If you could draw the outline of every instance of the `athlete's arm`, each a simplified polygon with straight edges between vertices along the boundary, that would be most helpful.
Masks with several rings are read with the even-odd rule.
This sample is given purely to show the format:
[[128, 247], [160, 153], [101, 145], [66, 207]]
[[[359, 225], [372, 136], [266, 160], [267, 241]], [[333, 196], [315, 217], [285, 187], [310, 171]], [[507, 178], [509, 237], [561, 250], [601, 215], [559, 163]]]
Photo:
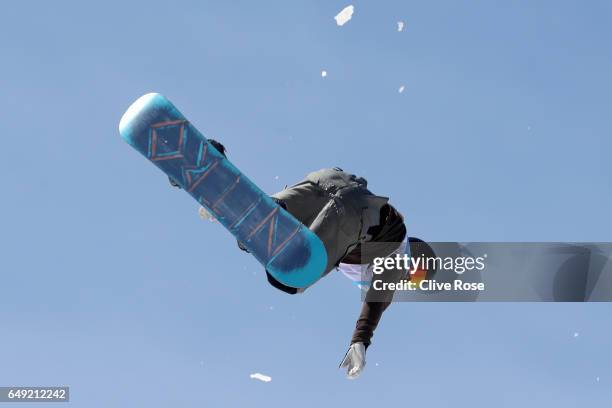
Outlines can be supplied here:
[[[364, 344], [366, 348], [371, 344], [371, 340], [375, 331], [384, 312], [390, 305], [394, 295], [394, 290], [375, 290], [373, 280], [366, 295], [366, 300], [362, 305], [359, 317], [351, 340], [351, 344], [360, 342]], [[396, 271], [387, 271], [381, 275], [374, 275], [372, 279], [382, 280], [384, 283], [399, 282], [405, 275], [405, 271], [400, 270]], [[389, 284], [383, 287], [388, 288]]]

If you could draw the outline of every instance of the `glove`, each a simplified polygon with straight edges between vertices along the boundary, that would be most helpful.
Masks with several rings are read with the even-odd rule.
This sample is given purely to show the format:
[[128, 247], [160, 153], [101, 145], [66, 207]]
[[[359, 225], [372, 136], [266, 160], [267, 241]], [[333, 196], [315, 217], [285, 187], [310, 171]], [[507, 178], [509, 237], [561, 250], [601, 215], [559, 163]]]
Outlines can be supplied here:
[[216, 221], [216, 218], [211, 214], [203, 207], [200, 207], [198, 211], [199, 217], [203, 220], [207, 220], [212, 222]]
[[344, 358], [341, 363], [339, 368], [347, 368], [347, 379], [356, 379], [360, 375], [364, 368], [366, 363], [365, 359], [366, 351], [365, 345], [361, 342], [357, 342], [352, 344], [349, 348]]

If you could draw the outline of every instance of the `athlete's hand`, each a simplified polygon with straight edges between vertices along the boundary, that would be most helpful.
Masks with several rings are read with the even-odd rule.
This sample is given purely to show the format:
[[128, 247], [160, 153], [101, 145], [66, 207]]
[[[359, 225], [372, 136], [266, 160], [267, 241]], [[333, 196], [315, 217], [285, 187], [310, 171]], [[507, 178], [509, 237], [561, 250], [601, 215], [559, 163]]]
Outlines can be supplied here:
[[351, 345], [346, 354], [340, 365], [340, 368], [347, 368], [347, 379], [354, 379], [358, 377], [364, 369], [366, 362], [365, 357], [366, 353], [366, 349], [364, 344], [360, 342]]
[[216, 218], [211, 214], [203, 207], [200, 207], [198, 211], [198, 213], [201, 219], [203, 220], [207, 220], [212, 222], [216, 221]]

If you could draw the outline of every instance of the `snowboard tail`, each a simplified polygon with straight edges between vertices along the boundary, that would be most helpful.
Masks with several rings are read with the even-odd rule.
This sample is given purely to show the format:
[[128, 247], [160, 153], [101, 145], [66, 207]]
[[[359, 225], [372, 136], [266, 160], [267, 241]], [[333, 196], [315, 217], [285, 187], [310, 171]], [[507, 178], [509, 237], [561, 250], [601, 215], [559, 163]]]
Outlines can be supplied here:
[[324, 245], [316, 235], [276, 203], [218, 151], [165, 97], [155, 92], [141, 97], [131, 105], [121, 119], [119, 128], [122, 138], [170, 177], [203, 206], [239, 241], [247, 248], [275, 279], [287, 286], [301, 288], [308, 287], [324, 274], [327, 263], [327, 255]]

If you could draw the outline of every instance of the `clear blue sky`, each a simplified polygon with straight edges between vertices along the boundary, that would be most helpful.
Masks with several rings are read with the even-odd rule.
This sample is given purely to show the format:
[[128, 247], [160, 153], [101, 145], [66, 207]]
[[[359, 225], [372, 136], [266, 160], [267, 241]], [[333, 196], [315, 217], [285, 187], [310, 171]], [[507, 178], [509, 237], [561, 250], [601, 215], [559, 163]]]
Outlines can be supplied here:
[[[336, 367], [345, 352], [359, 308], [359, 293], [341, 276], [330, 276], [302, 296], [290, 297], [269, 287], [257, 262], [237, 249], [234, 241], [220, 226], [199, 221], [196, 203], [187, 195], [169, 187], [164, 175], [126, 145], [118, 135], [117, 122], [130, 103], [145, 92], [163, 92], [205, 134], [226, 144], [231, 159], [266, 191], [274, 192], [314, 169], [337, 165], [366, 177], [375, 193], [389, 196], [405, 215], [410, 233], [429, 240], [562, 241], [612, 241], [611, 125], [612, 53], [610, 48], [612, 7], [609, 1], [356, 1], [353, 20], [339, 28], [332, 17], [349, 3], [336, 1], [203, 1], [73, 2], [59, 1], [7, 1], [0, 14], [0, 132], [2, 136], [0, 227], [2, 284], [0, 290], [0, 385], [70, 385], [74, 407], [288, 407], [337, 406], [602, 407], [612, 399], [611, 309], [609, 304], [395, 304], [387, 312], [369, 350], [367, 370], [358, 381], [348, 381]], [[272, 376], [268, 384], [248, 378], [255, 371]], [[396, 21], [405, 20], [406, 30], [397, 33]]]

